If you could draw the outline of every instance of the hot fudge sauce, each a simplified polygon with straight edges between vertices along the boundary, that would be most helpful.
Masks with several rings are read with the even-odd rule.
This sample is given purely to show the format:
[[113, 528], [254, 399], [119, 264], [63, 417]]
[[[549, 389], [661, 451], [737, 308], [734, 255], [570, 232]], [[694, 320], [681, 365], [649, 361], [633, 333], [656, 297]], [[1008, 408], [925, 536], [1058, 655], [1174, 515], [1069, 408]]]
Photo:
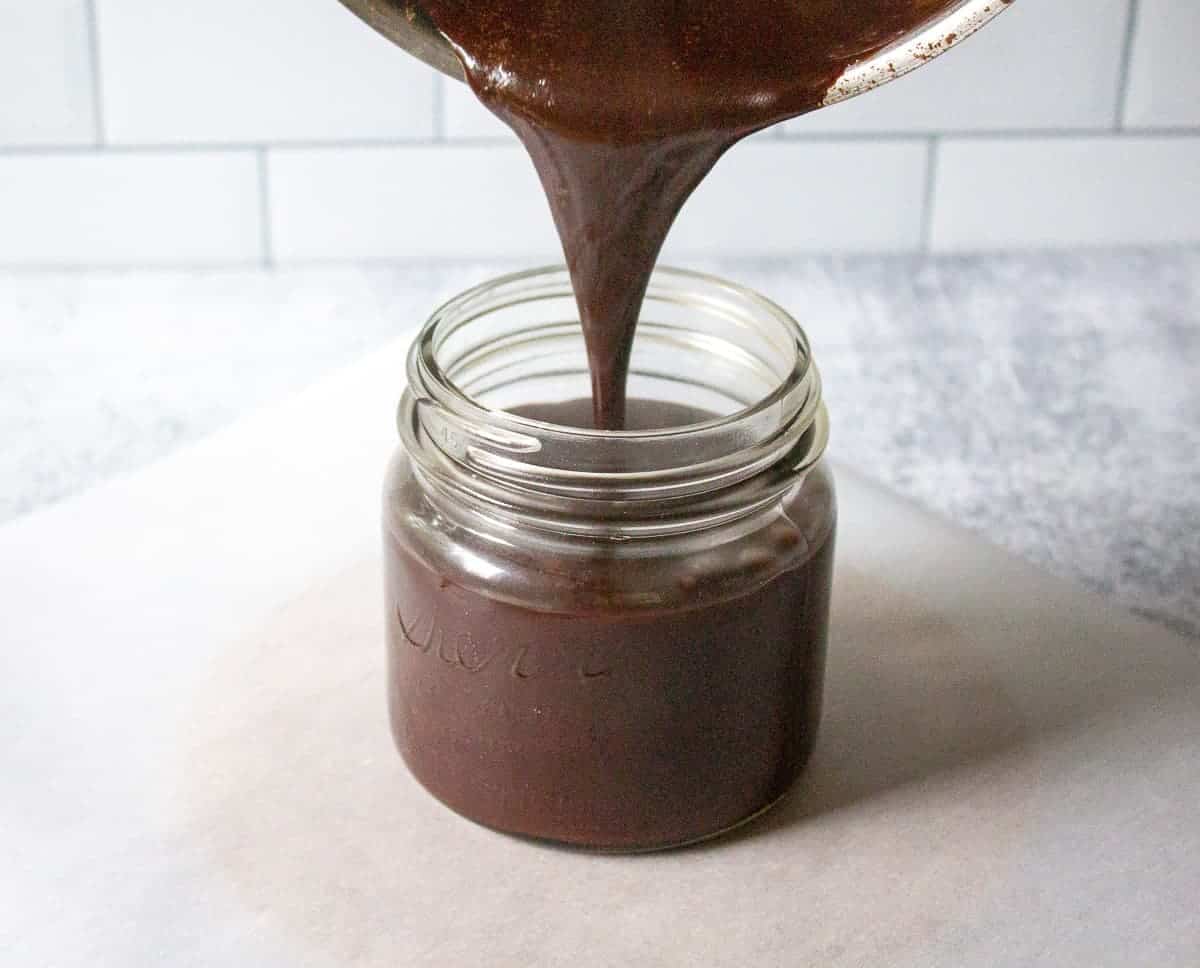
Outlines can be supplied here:
[[[429, 791], [460, 813], [496, 829], [595, 848], [636, 850], [687, 843], [729, 829], [779, 799], [797, 778], [814, 746], [820, 712], [833, 558], [831, 484], [822, 471], [804, 498], [828, 518], [828, 528], [810, 548], [787, 522], [767, 528], [696, 556], [691, 567], [666, 560], [635, 562], [598, 556], [589, 562], [526, 561], [527, 569], [570, 569], [576, 589], [572, 611], [544, 612], [499, 600], [455, 581], [395, 546], [388, 557], [390, 601], [389, 698], [394, 737], [409, 767]], [[604, 607], [605, 595], [638, 586], [663, 592], [659, 607]]]
[[[395, 741], [413, 773], [431, 792], [460, 813], [501, 830], [597, 848], [644, 849], [688, 842], [732, 827], [778, 799], [803, 768], [817, 733], [826, 641], [836, 512], [831, 477], [819, 461], [826, 433], [818, 380], [801, 333], [783, 311], [725, 283], [677, 273], [650, 285], [651, 315], [643, 321], [635, 363], [638, 388], [654, 387], [659, 398], [629, 400], [622, 434], [593, 430], [589, 397], [546, 402], [546, 390], [570, 370], [574, 387], [587, 374], [580, 334], [569, 322], [546, 325], [572, 299], [565, 271], [499, 280], [464, 294], [435, 314], [410, 355], [410, 385], [398, 415], [403, 444], [390, 471], [384, 502], [390, 711]], [[691, 340], [659, 317], [682, 298], [695, 303], [679, 315], [698, 333], [728, 327], [729, 337]], [[699, 396], [724, 398], [723, 419], [690, 401]], [[728, 379], [716, 379], [713, 353], [726, 360]], [[543, 295], [558, 288], [559, 302], [542, 307]]]
[[[385, 504], [391, 722], [398, 747], [418, 780], [453, 809], [497, 829], [592, 847], [635, 850], [684, 843], [728, 829], [774, 802], [794, 780], [812, 750], [820, 708], [836, 516], [831, 479], [820, 461], [825, 427], [818, 380], [799, 328], [766, 302], [709, 280], [682, 298], [699, 314], [712, 310], [765, 337], [750, 350], [735, 346], [722, 366], [745, 369], [731, 384], [770, 379], [725, 425], [668, 389], [661, 400], [626, 400], [633, 337], [661, 244], [682, 204], [726, 150], [750, 132], [817, 107], [843, 71], [959, 5], [960, 0], [612, 0], [420, 0], [420, 8], [453, 45], [476, 94], [517, 132], [537, 167], [567, 258], [590, 372], [591, 400], [532, 397], [496, 409], [448, 383], [456, 365], [432, 360], [469, 327], [513, 304], [499, 298], [480, 311], [471, 292], [435, 316], [414, 349], [399, 422], [404, 446], [389, 475]], [[528, 356], [488, 371], [485, 392], [555, 376], [530, 371], [548, 328], [534, 317], [526, 329], [459, 355], [467, 372], [513, 346], [529, 346]], [[718, 392], [680, 359], [667, 383]], [[683, 348], [713, 338], [675, 334]]]

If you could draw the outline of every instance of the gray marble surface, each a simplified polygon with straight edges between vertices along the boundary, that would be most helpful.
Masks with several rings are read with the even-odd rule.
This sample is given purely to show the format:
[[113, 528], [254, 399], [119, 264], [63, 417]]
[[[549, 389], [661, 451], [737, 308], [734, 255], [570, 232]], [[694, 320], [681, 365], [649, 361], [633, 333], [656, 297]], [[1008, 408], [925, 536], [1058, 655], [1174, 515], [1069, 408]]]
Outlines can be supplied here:
[[[1057, 574], [1076, 579], [1136, 611], [1196, 637], [1200, 629], [1200, 249], [1172, 249], [936, 258], [852, 257], [703, 265], [763, 291], [799, 316], [812, 336], [834, 422], [832, 456]], [[15, 517], [162, 456], [268, 401], [282, 397], [421, 321], [435, 302], [506, 267], [472, 264], [446, 266], [318, 267], [272, 271], [8, 273], [0, 277], [0, 521]]]

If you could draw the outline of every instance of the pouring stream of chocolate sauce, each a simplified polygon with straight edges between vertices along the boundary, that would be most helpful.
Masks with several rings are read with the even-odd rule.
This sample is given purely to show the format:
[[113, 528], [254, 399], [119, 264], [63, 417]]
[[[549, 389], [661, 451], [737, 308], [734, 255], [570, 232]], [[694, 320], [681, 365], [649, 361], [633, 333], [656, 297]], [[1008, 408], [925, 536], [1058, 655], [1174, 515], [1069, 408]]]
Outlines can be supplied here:
[[[395, 741], [413, 772], [432, 793], [470, 818], [502, 830], [591, 847], [641, 849], [691, 842], [755, 815], [786, 792], [812, 752], [820, 713], [836, 517], [831, 479], [818, 467], [763, 517], [745, 517], [735, 529], [705, 529], [710, 546], [651, 541], [627, 555], [598, 540], [564, 557], [537, 544], [511, 547], [497, 571], [514, 587], [539, 589], [533, 604], [507, 599], [463, 563], [477, 556], [438, 551], [412, 522], [425, 506], [416, 477], [399, 462], [387, 496], [390, 707]], [[523, 141], [540, 175], [570, 268], [589, 358], [593, 398], [530, 404], [517, 412], [560, 425], [645, 429], [694, 423], [712, 415], [635, 396], [626, 404], [626, 381], [636, 322], [652, 268], [672, 222], [689, 195], [728, 148], [756, 129], [818, 107], [846, 68], [887, 48], [957, 6], [961, 0], [462, 0], [395, 0], [416, 3], [453, 45], [475, 92]], [[460, 539], [439, 534], [440, 548]]]
[[880, 52], [960, 5], [960, 0], [527, 0], [405, 0], [419, 6], [451, 43], [478, 98], [517, 132], [535, 164], [553, 214], [571, 274], [590, 360], [594, 426], [621, 430], [625, 417], [625, 387], [635, 328], [649, 278], [668, 231], [686, 199], [729, 147], [751, 132], [820, 107], [830, 87], [847, 68]]

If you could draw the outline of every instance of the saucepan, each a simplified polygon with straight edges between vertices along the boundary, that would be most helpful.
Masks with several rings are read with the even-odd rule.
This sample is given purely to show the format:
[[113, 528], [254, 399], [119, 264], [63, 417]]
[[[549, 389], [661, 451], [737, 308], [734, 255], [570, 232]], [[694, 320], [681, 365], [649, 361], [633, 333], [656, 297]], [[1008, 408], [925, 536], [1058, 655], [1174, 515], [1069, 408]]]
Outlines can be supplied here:
[[[1014, 0], [964, 0], [938, 20], [870, 58], [849, 67], [828, 91], [821, 106], [827, 106], [860, 94], [904, 75], [960, 43], [1009, 6]], [[447, 41], [427, 17], [397, 0], [340, 0], [343, 4], [368, 24], [402, 48], [439, 71], [457, 80], [465, 80], [462, 67]]]

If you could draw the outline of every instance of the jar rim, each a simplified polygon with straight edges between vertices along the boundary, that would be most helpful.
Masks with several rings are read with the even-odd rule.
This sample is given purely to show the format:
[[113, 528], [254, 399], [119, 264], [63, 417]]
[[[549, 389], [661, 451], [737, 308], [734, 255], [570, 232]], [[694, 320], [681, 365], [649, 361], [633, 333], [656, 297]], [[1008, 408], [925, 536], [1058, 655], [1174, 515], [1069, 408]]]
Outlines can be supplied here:
[[[414, 365], [419, 366], [435, 385], [442, 387], [466, 410], [485, 423], [498, 416], [507, 423], [569, 433], [573, 436], [609, 439], [670, 437], [683, 432], [729, 426], [776, 403], [787, 390], [786, 381], [782, 382], [769, 393], [751, 404], [730, 414], [687, 425], [646, 430], [608, 430], [580, 427], [567, 427], [530, 417], [485, 407], [466, 394], [445, 374], [436, 357], [435, 338], [438, 324], [477, 298], [501, 287], [545, 278], [566, 271], [563, 265], [548, 264], [538, 267], [509, 273], [486, 280], [452, 297], [436, 308], [418, 334], [411, 349], [408, 362], [410, 386], [414, 377]], [[654, 269], [654, 277], [688, 281], [716, 287], [758, 307], [792, 330], [801, 351], [797, 353], [796, 376], [799, 380], [809, 367], [815, 368], [807, 335], [797, 321], [777, 303], [753, 289], [709, 273], [669, 266], [659, 266]]]
[[[684, 426], [616, 431], [564, 426], [485, 405], [461, 387], [438, 353], [465, 328], [495, 315], [552, 300], [574, 299], [566, 266], [556, 265], [521, 271], [487, 280], [451, 298], [433, 312], [413, 343], [408, 359], [408, 388], [401, 402], [397, 423], [406, 447], [423, 475], [472, 498], [484, 491], [501, 504], [557, 508], [556, 512], [577, 514], [583, 506], [620, 505], [619, 513], [628, 516], [631, 503], [664, 517], [664, 507], [720, 492], [745, 504], [748, 496], [741, 484], [773, 470], [774, 487], [780, 486], [780, 469], [793, 476], [806, 473], [822, 456], [828, 437], [828, 420], [821, 397], [821, 383], [806, 334], [798, 322], [777, 304], [753, 290], [706, 273], [666, 267], [656, 268], [647, 291], [647, 305], [667, 306], [750, 332], [769, 350], [767, 362], [754, 358], [773, 383], [769, 392], [726, 415]], [[638, 340], [701, 339], [697, 330], [650, 321], [643, 311]], [[575, 320], [531, 327], [529, 343], [557, 327], [580, 327]], [[465, 355], [487, 356], [487, 343], [481, 343]]]

